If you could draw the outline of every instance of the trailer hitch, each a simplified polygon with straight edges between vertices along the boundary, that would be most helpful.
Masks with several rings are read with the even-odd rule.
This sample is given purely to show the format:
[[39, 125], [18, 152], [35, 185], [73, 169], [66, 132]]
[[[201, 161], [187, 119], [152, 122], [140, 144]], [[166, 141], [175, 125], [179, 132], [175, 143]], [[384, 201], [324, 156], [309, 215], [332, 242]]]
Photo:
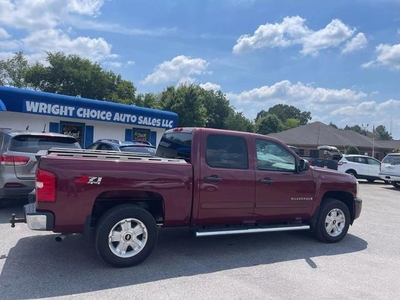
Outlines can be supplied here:
[[14, 228], [16, 223], [24, 223], [26, 222], [26, 218], [17, 218], [15, 214], [13, 213], [11, 216], [10, 221], [12, 229], [13, 228]]

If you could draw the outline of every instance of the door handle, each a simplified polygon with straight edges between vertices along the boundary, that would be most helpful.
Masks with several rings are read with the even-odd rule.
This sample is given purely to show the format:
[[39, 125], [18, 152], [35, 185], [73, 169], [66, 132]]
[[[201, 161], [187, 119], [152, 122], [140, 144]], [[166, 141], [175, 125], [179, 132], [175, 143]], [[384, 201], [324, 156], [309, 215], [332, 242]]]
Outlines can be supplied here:
[[203, 178], [205, 179], [203, 180], [213, 182], [217, 182], [222, 180], [222, 178], [217, 176], [207, 176]]
[[274, 181], [271, 179], [269, 178], [265, 178], [260, 180], [261, 183], [269, 185], [273, 183]]

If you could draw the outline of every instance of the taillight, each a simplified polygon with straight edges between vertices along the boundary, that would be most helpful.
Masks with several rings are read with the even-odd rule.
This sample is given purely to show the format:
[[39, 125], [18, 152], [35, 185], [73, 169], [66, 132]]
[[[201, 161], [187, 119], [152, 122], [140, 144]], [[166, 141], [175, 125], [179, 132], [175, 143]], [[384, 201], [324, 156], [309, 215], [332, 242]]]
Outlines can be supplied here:
[[2, 155], [0, 157], [0, 164], [3, 165], [25, 165], [29, 162], [30, 158], [29, 157], [21, 156]]
[[38, 170], [36, 174], [36, 200], [39, 202], [55, 202], [56, 180], [56, 178], [54, 174], [50, 172], [42, 170]]
[[339, 166], [346, 164], [348, 162], [339, 161], [338, 163], [338, 167]]

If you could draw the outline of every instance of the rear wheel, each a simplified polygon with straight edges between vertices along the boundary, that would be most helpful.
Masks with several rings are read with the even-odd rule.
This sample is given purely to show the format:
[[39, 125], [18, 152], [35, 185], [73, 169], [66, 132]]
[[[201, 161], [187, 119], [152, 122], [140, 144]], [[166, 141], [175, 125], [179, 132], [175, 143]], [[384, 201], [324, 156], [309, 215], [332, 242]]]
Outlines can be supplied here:
[[96, 231], [95, 242], [96, 251], [101, 258], [107, 263], [116, 267], [128, 267], [133, 266], [143, 261], [150, 255], [156, 244], [158, 233], [156, 223], [152, 215], [147, 211], [139, 207], [131, 205], [122, 205], [114, 208], [105, 213], [100, 220]]
[[392, 184], [395, 188], [400, 189], [400, 182], [391, 182]]
[[355, 177], [356, 179], [357, 173], [353, 170], [347, 170], [346, 173], [351, 175]]
[[368, 179], [366, 180], [370, 183], [372, 183], [376, 180], [372, 179]]
[[350, 215], [348, 207], [342, 202], [338, 200], [334, 199], [325, 199], [321, 207], [317, 223], [314, 232], [316, 237], [320, 240], [327, 243], [333, 243], [338, 242], [343, 239], [347, 232], [349, 227], [350, 221]]

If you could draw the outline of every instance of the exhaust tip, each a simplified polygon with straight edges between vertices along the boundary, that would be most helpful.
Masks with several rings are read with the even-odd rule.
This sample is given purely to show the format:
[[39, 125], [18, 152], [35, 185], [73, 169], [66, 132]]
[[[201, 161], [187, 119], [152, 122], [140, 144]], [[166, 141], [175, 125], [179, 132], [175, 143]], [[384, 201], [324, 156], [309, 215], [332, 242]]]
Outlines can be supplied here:
[[67, 236], [63, 235], [58, 235], [60, 236], [55, 237], [55, 241], [58, 242], [62, 242], [65, 238]]

